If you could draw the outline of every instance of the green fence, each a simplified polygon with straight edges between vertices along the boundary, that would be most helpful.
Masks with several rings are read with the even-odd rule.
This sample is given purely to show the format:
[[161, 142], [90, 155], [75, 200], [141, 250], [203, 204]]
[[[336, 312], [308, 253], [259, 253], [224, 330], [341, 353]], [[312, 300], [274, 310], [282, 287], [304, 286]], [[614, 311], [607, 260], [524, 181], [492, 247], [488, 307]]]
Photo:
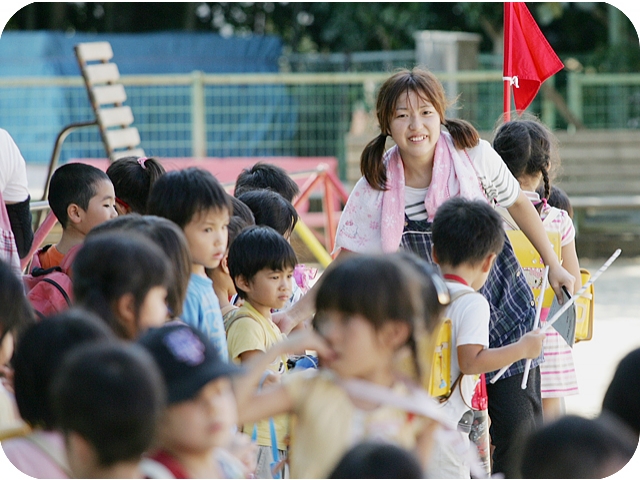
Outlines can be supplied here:
[[[344, 138], [349, 129], [353, 110], [357, 107], [372, 111], [377, 87], [388, 77], [389, 73], [316, 73], [211, 75], [195, 72], [189, 75], [122, 76], [129, 99], [125, 102], [132, 108], [142, 140], [142, 147], [151, 155], [165, 157], [188, 156], [206, 156], [227, 157], [246, 150], [249, 156], [335, 156], [344, 164]], [[28, 162], [45, 163], [49, 160], [56, 136], [62, 127], [72, 122], [88, 120], [93, 118], [83, 81], [78, 77], [0, 79], [0, 126], [12, 134]], [[588, 128], [637, 128], [640, 120], [640, 75], [573, 75], [569, 78], [567, 103]], [[460, 110], [451, 110], [452, 114], [471, 121], [479, 130], [490, 130], [502, 112], [502, 71], [490, 70], [438, 75], [449, 93], [458, 92]], [[97, 129], [91, 128], [72, 133], [64, 143], [61, 161], [80, 156], [104, 158], [105, 154]], [[529, 110], [541, 114], [544, 120], [553, 126], [559, 117], [552, 103], [538, 96]], [[273, 109], [273, 115], [262, 114], [269, 108]]]

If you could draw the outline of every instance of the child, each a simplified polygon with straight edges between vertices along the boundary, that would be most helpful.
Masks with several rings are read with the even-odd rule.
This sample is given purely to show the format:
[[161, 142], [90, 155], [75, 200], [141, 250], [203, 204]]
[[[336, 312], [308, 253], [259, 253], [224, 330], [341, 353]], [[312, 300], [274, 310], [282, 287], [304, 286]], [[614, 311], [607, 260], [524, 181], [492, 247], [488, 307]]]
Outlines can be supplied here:
[[[553, 151], [553, 136], [540, 122], [533, 120], [515, 120], [502, 125], [497, 129], [494, 139], [494, 147], [518, 181], [521, 188], [539, 212], [543, 225], [547, 231], [561, 233], [561, 256], [563, 265], [576, 279], [573, 290], [568, 290], [572, 294], [581, 287], [581, 274], [575, 246], [575, 229], [568, 212], [549, 205], [546, 201], [551, 192], [550, 172], [553, 166], [551, 162]], [[555, 329], [548, 329], [544, 345], [545, 361], [540, 367], [541, 379], [541, 391], [545, 420], [552, 420], [563, 414], [564, 406], [563, 397], [578, 394], [577, 380], [571, 348]], [[545, 307], [541, 315], [541, 324], [544, 325], [549, 311]], [[542, 199], [535, 190], [543, 182], [544, 192]]]
[[[417, 452], [424, 469], [428, 456], [434, 423], [420, 415], [410, 414], [398, 407], [360, 399], [352, 390], [347, 390], [349, 384], [364, 384], [410, 401], [421, 390], [398, 379], [393, 371], [394, 357], [407, 344], [415, 345], [414, 334], [415, 321], [422, 321], [423, 312], [421, 295], [423, 278], [396, 255], [378, 256], [363, 255], [346, 258], [324, 274], [318, 288], [314, 326], [328, 344], [328, 349], [318, 351], [323, 368], [310, 369], [284, 376], [281, 384], [273, 386], [263, 392], [246, 396], [237, 391], [240, 421], [249, 422], [285, 413], [295, 413], [289, 459], [292, 478], [326, 478], [354, 443], [367, 439], [388, 441]], [[273, 361], [277, 351], [263, 361]], [[420, 402], [430, 403], [428, 397]]]
[[384, 478], [411, 479], [420, 479], [424, 477], [420, 463], [415, 454], [395, 445], [379, 442], [363, 442], [356, 445], [346, 453], [328, 478], [333, 479], [354, 479], [359, 478], [363, 479]]
[[[230, 247], [228, 258], [229, 270], [239, 296], [244, 300], [243, 306], [229, 314], [225, 322], [230, 360], [239, 363], [245, 363], [260, 352], [264, 352], [284, 337], [280, 330], [271, 318], [271, 310], [282, 308], [291, 296], [293, 271], [297, 262], [295, 253], [290, 245], [278, 232], [267, 226], [254, 226], [246, 229], [239, 234]], [[272, 462], [279, 462], [273, 456], [271, 449], [272, 443], [269, 422], [263, 420], [257, 426], [258, 468], [257, 474], [259, 478], [271, 478], [269, 466]], [[278, 416], [273, 418], [281, 459], [286, 455], [285, 437], [288, 432], [288, 417]], [[269, 371], [277, 375], [286, 371], [287, 356], [282, 356], [269, 366]], [[253, 428], [252, 423], [244, 426], [245, 433], [251, 433]]]
[[165, 254], [171, 263], [173, 274], [173, 282], [168, 284], [167, 303], [170, 318], [176, 318], [181, 315], [191, 273], [191, 258], [185, 236], [181, 229], [173, 222], [167, 219], [151, 215], [140, 215], [136, 213], [120, 216], [92, 229], [87, 238], [87, 240], [100, 233], [116, 231], [131, 231], [140, 233], [156, 244]]
[[633, 431], [636, 436], [640, 436], [640, 348], [636, 348], [624, 356], [617, 366], [612, 379], [605, 393], [602, 404], [602, 410], [601, 414], [608, 414], [616, 416], [621, 420]]
[[[439, 208], [432, 223], [433, 240], [432, 255], [435, 262], [440, 266], [452, 299], [445, 315], [452, 320], [451, 361], [450, 379], [452, 394], [442, 406], [453, 421], [464, 423], [464, 417], [472, 410], [471, 401], [480, 374], [497, 370], [523, 358], [537, 358], [541, 351], [544, 335], [537, 331], [527, 333], [514, 343], [499, 348], [489, 348], [490, 307], [484, 296], [476, 292], [484, 285], [497, 255], [503, 250], [504, 234], [500, 215], [485, 202], [468, 200], [459, 197], [447, 200]], [[470, 478], [469, 464], [444, 445], [436, 444], [429, 466], [429, 475], [435, 478]], [[530, 382], [534, 382], [539, 371], [536, 366], [530, 372]], [[461, 436], [468, 446], [468, 430], [461, 429]]]
[[206, 333], [223, 359], [229, 358], [223, 320], [218, 299], [213, 291], [212, 282], [206, 275], [205, 267], [212, 269], [218, 266], [226, 251], [228, 238], [227, 229], [232, 208], [231, 202], [228, 195], [215, 177], [205, 170], [194, 168], [168, 172], [154, 184], [149, 198], [148, 209], [149, 214], [167, 218], [177, 224], [183, 231], [187, 240], [192, 260], [191, 274], [181, 319]]
[[161, 417], [156, 444], [142, 464], [142, 469], [147, 478], [240, 478], [230, 476], [225, 472], [217, 454], [217, 449], [227, 447], [231, 441], [237, 418], [236, 402], [229, 378], [241, 370], [234, 365], [223, 361], [206, 335], [191, 326], [179, 323], [173, 323], [149, 331], [137, 341], [153, 356], [165, 381], [167, 393], [167, 407]]
[[7, 430], [20, 427], [22, 423], [19, 417], [12, 392], [12, 372], [8, 365], [13, 356], [15, 340], [29, 324], [34, 322], [34, 313], [24, 294], [23, 285], [7, 263], [0, 261], [0, 304], [2, 308], [0, 312], [0, 430]]
[[279, 194], [272, 190], [254, 190], [248, 191], [238, 196], [238, 199], [247, 205], [251, 210], [254, 216], [256, 225], [265, 225], [274, 229], [288, 240], [289, 240], [298, 220], [298, 216], [297, 212], [291, 203]]
[[25, 474], [37, 478], [69, 478], [71, 473], [64, 455], [64, 439], [55, 431], [56, 425], [52, 406], [49, 400], [49, 391], [52, 380], [66, 354], [74, 348], [87, 343], [116, 341], [114, 335], [97, 317], [83, 310], [73, 308], [62, 313], [30, 326], [20, 338], [13, 361], [15, 372], [14, 384], [16, 401], [21, 417], [32, 429], [31, 433], [23, 437], [12, 438], [1, 443], [4, 452], [13, 465]]
[[107, 232], [89, 238], [78, 253], [73, 265], [74, 293], [77, 304], [98, 315], [122, 339], [133, 340], [143, 331], [151, 327], [164, 324], [167, 319], [167, 308], [166, 304], [167, 290], [173, 279], [171, 266], [165, 254], [150, 240], [139, 234], [116, 232]]
[[[547, 204], [553, 207], [566, 211], [571, 219], [573, 219], [573, 208], [569, 198], [564, 190], [554, 185], [551, 185], [550, 191], [549, 195], [547, 199]], [[542, 184], [536, 191], [541, 198], [544, 197], [545, 188]]]
[[106, 173], [112, 182], [115, 190], [116, 209], [119, 215], [125, 215], [133, 212], [141, 214], [145, 214], [147, 209], [147, 203], [150, 191], [156, 180], [166, 172], [164, 168], [155, 158], [137, 157], [132, 156], [121, 158], [110, 164], [106, 171]]
[[295, 181], [294, 182], [284, 169], [275, 165], [261, 162], [258, 162], [249, 169], [245, 169], [238, 175], [235, 186], [234, 196], [238, 197], [247, 191], [265, 189], [275, 191], [288, 201], [292, 203], [294, 199], [299, 193], [299, 188]]
[[[589, 419], [573, 415], [567, 415], [530, 434], [522, 446], [522, 459], [520, 463], [520, 478], [539, 479], [562, 478], [608, 478], [621, 470], [632, 458], [638, 446], [638, 438], [614, 417], [608, 416]], [[634, 478], [634, 470], [628, 469], [617, 477], [620, 478]]]
[[89, 231], [95, 226], [117, 216], [115, 205], [115, 194], [112, 182], [104, 172], [90, 165], [79, 163], [68, 163], [58, 168], [51, 178], [48, 196], [49, 205], [62, 227], [62, 235], [60, 241], [55, 245], [46, 246], [37, 251], [32, 262], [32, 269], [39, 266], [46, 270], [61, 264], [64, 257], [74, 246], [81, 244]]
[[157, 423], [164, 406], [165, 392], [163, 379], [151, 355], [139, 345], [112, 342], [99, 345], [84, 345], [69, 353], [55, 375], [51, 388], [51, 396], [57, 427], [63, 433], [70, 470], [75, 478], [140, 478], [139, 464], [142, 455], [151, 444], [157, 429]]
[[230, 313], [238, 307], [232, 303], [233, 297], [237, 295], [236, 287], [230, 274], [228, 262], [228, 254], [230, 246], [241, 231], [250, 226], [242, 217], [233, 215], [230, 220], [228, 227], [228, 245], [227, 250], [219, 265], [214, 269], [206, 269], [207, 276], [212, 280], [215, 293], [219, 301], [224, 321]]

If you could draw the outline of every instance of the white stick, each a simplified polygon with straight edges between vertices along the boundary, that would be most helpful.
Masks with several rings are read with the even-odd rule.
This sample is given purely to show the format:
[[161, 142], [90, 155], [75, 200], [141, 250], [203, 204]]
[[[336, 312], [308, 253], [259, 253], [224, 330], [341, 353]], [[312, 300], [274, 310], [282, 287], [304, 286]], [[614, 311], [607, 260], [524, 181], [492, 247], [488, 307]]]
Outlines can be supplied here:
[[[549, 267], [548, 264], [545, 268], [542, 280], [541, 289], [536, 310], [536, 315], [534, 323], [533, 330], [539, 328], [542, 306], [544, 300], [545, 292], [547, 287]], [[521, 389], [526, 389], [528, 380], [529, 373], [532, 361], [532, 359], [527, 359], [525, 364], [525, 368], [521, 385]]]
[[[621, 253], [621, 249], [617, 249], [603, 265], [591, 278], [570, 300], [566, 302], [546, 324], [541, 330], [541, 332], [546, 332], [575, 301], [586, 292], [590, 285], [594, 283], [601, 274], [608, 269], [610, 265], [614, 262]], [[511, 365], [508, 365], [499, 371], [489, 382], [493, 384], [504, 374]]]

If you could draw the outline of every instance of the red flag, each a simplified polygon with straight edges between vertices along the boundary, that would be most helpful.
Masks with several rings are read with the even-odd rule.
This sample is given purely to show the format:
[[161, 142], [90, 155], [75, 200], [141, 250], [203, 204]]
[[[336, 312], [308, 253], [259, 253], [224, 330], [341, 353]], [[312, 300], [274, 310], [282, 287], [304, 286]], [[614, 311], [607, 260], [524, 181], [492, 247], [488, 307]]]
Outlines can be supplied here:
[[[542, 83], [548, 78], [561, 70], [564, 66], [549, 44], [539, 28], [524, 2], [505, 2], [504, 15], [504, 55], [503, 74], [505, 82], [505, 92], [511, 85], [517, 111], [525, 110], [530, 104], [538, 92]], [[505, 96], [505, 114], [510, 108], [510, 100], [507, 104], [508, 96]]]

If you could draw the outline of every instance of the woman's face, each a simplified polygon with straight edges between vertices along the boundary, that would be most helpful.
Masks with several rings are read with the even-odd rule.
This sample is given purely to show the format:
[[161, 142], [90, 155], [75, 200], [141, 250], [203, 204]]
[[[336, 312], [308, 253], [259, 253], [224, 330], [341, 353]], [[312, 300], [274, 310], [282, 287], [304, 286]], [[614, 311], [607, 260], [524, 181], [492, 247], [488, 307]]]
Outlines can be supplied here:
[[422, 163], [433, 159], [436, 144], [440, 135], [441, 118], [432, 104], [412, 91], [408, 91], [406, 95], [402, 95], [398, 100], [390, 124], [391, 135], [398, 147], [404, 163]]

